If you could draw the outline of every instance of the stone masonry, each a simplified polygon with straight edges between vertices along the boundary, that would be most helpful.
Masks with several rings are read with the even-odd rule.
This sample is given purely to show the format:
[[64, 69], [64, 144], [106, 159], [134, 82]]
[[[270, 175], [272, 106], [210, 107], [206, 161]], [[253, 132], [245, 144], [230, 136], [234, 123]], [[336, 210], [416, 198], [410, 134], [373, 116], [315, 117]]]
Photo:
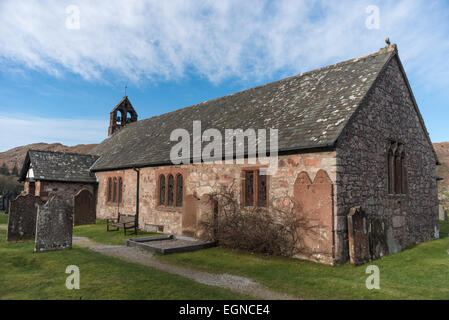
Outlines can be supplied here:
[[[368, 95], [364, 103], [354, 116], [338, 141], [337, 150], [337, 211], [336, 230], [337, 234], [336, 249], [338, 262], [343, 263], [348, 259], [348, 245], [346, 217], [351, 207], [360, 206], [370, 218], [386, 219], [388, 254], [395, 253], [413, 244], [438, 238], [438, 206], [435, 156], [415, 107], [398, 59], [394, 57], [380, 76], [374, 88]], [[405, 195], [388, 195], [387, 160], [387, 147], [390, 140], [401, 141], [405, 147], [408, 191]]]
[[[318, 234], [308, 236], [303, 234], [303, 241], [314, 256], [308, 258], [329, 264], [342, 264], [349, 260], [348, 216], [351, 208], [358, 207], [371, 228], [368, 238], [361, 236], [363, 244], [352, 243], [353, 248], [362, 248], [364, 252], [360, 263], [365, 261], [369, 251], [370, 260], [403, 250], [413, 244], [439, 238], [436, 170], [436, 157], [398, 56], [396, 46], [389, 45], [377, 53], [313, 71], [232, 95], [133, 123], [113, 134], [95, 149], [93, 153], [100, 156], [91, 169], [95, 174], [98, 184], [96, 209], [98, 218], [116, 217], [118, 212], [133, 215], [136, 211], [136, 195], [139, 194], [139, 227], [146, 230], [161, 225], [166, 233], [198, 235], [198, 220], [204, 213], [204, 203], [209, 194], [224, 186], [231, 186], [241, 197], [244, 193], [242, 183], [244, 170], [263, 168], [253, 164], [232, 164], [206, 163], [171, 166], [168, 155], [170, 150], [170, 131], [180, 127], [189, 128], [193, 120], [206, 121], [205, 127], [224, 129], [234, 126], [246, 128], [279, 128], [279, 152], [277, 172], [266, 180], [268, 204], [283, 209], [293, 208], [292, 199], [298, 200], [305, 211], [301, 213], [318, 226]], [[159, 206], [158, 181], [159, 174], [183, 177], [183, 207]], [[391, 192], [391, 170], [388, 153], [392, 145], [400, 146], [400, 170], [393, 171], [401, 176], [400, 192]], [[124, 185], [117, 196], [121, 201], [108, 201], [108, 182], [112, 180]], [[357, 220], [351, 231], [360, 235], [361, 226]], [[140, 168], [140, 188], [137, 194], [137, 172], [131, 168]]]
[[[157, 207], [157, 178], [160, 172], [175, 172], [183, 171], [185, 184], [184, 192], [186, 200], [189, 194], [201, 199], [220, 187], [233, 185], [240, 195], [241, 183], [241, 169], [253, 166], [248, 164], [220, 164], [203, 163], [199, 164], [141, 168], [140, 193], [139, 224], [141, 228], [145, 229], [147, 224], [164, 225], [164, 232], [182, 235], [182, 224], [183, 208]], [[336, 163], [335, 152], [323, 152], [321, 153], [306, 153], [279, 157], [279, 167], [275, 175], [269, 177], [269, 198], [277, 207], [290, 208], [293, 204], [290, 199], [294, 197], [294, 185], [299, 172], [307, 172], [313, 180], [320, 169], [325, 170], [331, 182], [335, 184], [336, 174]], [[136, 210], [136, 186], [137, 176], [135, 171], [131, 169], [96, 173], [99, 182], [97, 208], [97, 218], [102, 219], [116, 217], [118, 211], [127, 214], [134, 214]], [[123, 201], [120, 205], [107, 203], [107, 178], [122, 175], [124, 184]], [[332, 255], [322, 257], [323, 262], [332, 263]], [[330, 211], [335, 210], [335, 206], [331, 206]], [[332, 211], [328, 215], [332, 217]]]

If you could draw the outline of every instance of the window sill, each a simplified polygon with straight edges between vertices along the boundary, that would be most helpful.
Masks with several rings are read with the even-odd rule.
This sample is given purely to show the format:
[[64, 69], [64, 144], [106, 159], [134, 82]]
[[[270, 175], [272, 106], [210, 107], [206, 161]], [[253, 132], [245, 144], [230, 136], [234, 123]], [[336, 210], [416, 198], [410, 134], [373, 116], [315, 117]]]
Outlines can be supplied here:
[[241, 208], [246, 209], [268, 209], [268, 207], [266, 206], [261, 207], [263, 206], [241, 206]]
[[106, 205], [109, 206], [121, 207], [122, 205], [121, 203], [111, 202], [106, 202]]
[[160, 206], [160, 205], [156, 207], [156, 210], [161, 211], [179, 212], [181, 212], [183, 211], [183, 207], [178, 207], [164, 206]]

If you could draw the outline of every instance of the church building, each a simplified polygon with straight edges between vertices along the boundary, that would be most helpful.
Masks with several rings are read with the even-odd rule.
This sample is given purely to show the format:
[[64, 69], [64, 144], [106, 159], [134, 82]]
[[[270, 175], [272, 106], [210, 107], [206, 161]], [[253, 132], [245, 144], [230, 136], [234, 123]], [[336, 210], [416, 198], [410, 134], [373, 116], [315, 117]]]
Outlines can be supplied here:
[[[97, 219], [117, 218], [118, 213], [137, 215], [140, 229], [202, 238], [201, 219], [218, 213], [207, 202], [209, 196], [223, 187], [231, 187], [237, 196], [239, 206], [271, 211], [277, 208], [292, 210], [315, 228], [313, 234], [301, 229], [302, 244], [307, 254], [297, 256], [329, 264], [343, 264], [356, 254], [372, 259], [398, 252], [414, 244], [439, 238], [437, 184], [436, 167], [439, 163], [400, 59], [396, 45], [388, 44], [380, 51], [181, 109], [138, 121], [138, 116], [128, 97], [124, 97], [111, 112], [108, 137], [87, 155], [81, 155], [36, 151], [28, 151], [20, 178], [25, 182], [25, 192], [45, 198], [58, 194], [73, 204], [74, 195], [82, 189], [92, 193]], [[225, 137], [228, 131], [251, 133], [276, 132], [275, 139], [260, 135], [253, 141], [249, 135], [239, 142], [231, 137], [231, 160], [213, 148], [213, 160], [204, 160], [204, 155], [213, 140], [222, 152], [229, 147], [229, 140], [216, 140], [218, 135]], [[190, 143], [182, 161], [172, 161], [179, 153], [172, 150], [179, 142], [176, 132], [186, 133]], [[253, 151], [269, 141], [271, 150], [261, 158]], [[234, 157], [234, 141], [242, 153]], [[268, 163], [275, 163], [275, 170], [268, 170]]]
[[[150, 231], [155, 226], [167, 233], [200, 237], [199, 221], [204, 213], [203, 200], [221, 186], [234, 186], [241, 206], [267, 208], [276, 205], [290, 206], [287, 197], [300, 205], [300, 213], [318, 226], [319, 232], [305, 236], [311, 259], [329, 264], [341, 264], [349, 259], [351, 235], [348, 231], [348, 214], [352, 207], [361, 207], [371, 221], [380, 222], [368, 226], [373, 235], [370, 239], [371, 254], [377, 257], [397, 252], [413, 244], [439, 238], [436, 165], [438, 161], [399, 56], [396, 45], [389, 45], [372, 54], [336, 64], [178, 110], [139, 121], [135, 110], [126, 95], [111, 113], [108, 138], [90, 152], [98, 158], [90, 169], [97, 179], [97, 218], [117, 217], [118, 212], [139, 215], [139, 228]], [[171, 140], [171, 133], [177, 129], [185, 129], [192, 135], [192, 123], [201, 120], [201, 130], [215, 129], [224, 134], [226, 129], [278, 129], [277, 171], [270, 175], [261, 175], [266, 165], [249, 161], [253, 156], [246, 147], [243, 164], [234, 158], [232, 164], [214, 161], [206, 161], [175, 164], [171, 161], [170, 153], [176, 142]]]

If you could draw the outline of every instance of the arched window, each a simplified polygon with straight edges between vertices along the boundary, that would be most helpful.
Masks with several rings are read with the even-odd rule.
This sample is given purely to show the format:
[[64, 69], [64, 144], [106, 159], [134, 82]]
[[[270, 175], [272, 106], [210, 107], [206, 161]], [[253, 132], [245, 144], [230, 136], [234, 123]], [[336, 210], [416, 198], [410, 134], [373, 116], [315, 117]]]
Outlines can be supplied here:
[[110, 178], [108, 178], [107, 195], [107, 201], [110, 202], [112, 201], [112, 179]]
[[169, 174], [168, 177], [168, 184], [167, 201], [167, 205], [169, 206], [173, 206], [174, 194], [174, 178], [172, 174]]
[[165, 205], [165, 198], [166, 188], [165, 181], [165, 177], [164, 175], [160, 175], [159, 180], [159, 204], [161, 205]]
[[181, 207], [183, 202], [183, 178], [181, 174], [177, 174], [176, 179], [176, 205], [177, 207]]
[[392, 146], [390, 146], [388, 153], [388, 160], [387, 158], [388, 164], [387, 162], [388, 170], [388, 192], [389, 194], [393, 194], [394, 192], [394, 154], [392, 148]]
[[122, 194], [123, 190], [122, 192], [123, 184], [122, 179], [123, 178], [119, 177], [118, 182], [118, 203], [121, 203], [122, 201]]
[[397, 194], [401, 194], [402, 192], [402, 166], [401, 155], [397, 152], [396, 151], [395, 158], [395, 193]]
[[124, 117], [126, 117], [121, 110], [119, 110], [117, 111], [116, 124], [118, 125], [120, 125], [124, 124]]
[[114, 204], [117, 200], [117, 178], [113, 178], [113, 193], [112, 202], [114, 202]]
[[402, 169], [401, 188], [401, 192], [402, 194], [406, 194], [407, 192], [407, 184], [406, 186], [407, 179], [406, 168], [405, 153], [403, 150], [401, 153], [401, 165]]
[[391, 142], [388, 151], [387, 163], [388, 171], [388, 193], [393, 195], [394, 194], [406, 194], [406, 172], [405, 153], [403, 144], [396, 142]]

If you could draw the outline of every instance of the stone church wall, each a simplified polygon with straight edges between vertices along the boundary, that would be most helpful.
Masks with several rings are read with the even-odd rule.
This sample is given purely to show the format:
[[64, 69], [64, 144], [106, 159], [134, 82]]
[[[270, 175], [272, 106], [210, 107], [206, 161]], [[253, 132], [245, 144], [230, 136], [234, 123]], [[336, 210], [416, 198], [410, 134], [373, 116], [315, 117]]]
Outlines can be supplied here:
[[[436, 172], [436, 162], [433, 151], [415, 110], [408, 88], [401, 72], [398, 60], [393, 58], [381, 75], [374, 90], [368, 95], [364, 105], [357, 111], [344, 131], [337, 144], [337, 227], [336, 256], [341, 258], [339, 262], [345, 262], [348, 258], [347, 230], [346, 217], [351, 207], [361, 206], [368, 216], [382, 226], [382, 235], [376, 235], [386, 241], [388, 248], [387, 254], [395, 253], [413, 244], [438, 238], [438, 206]], [[390, 195], [388, 189], [387, 149], [392, 140], [403, 144], [405, 152], [405, 159], [407, 191], [405, 195]], [[384, 253], [378, 252], [378, 256]]]
[[[150, 230], [152, 224], [164, 226], [164, 232], [182, 235], [182, 226], [183, 208], [158, 207], [157, 178], [160, 173], [182, 173], [184, 177], [184, 201], [189, 196], [193, 195], [200, 200], [221, 186], [233, 186], [240, 196], [242, 169], [259, 166], [248, 164], [220, 164], [203, 163], [199, 164], [172, 166], [150, 167], [140, 169], [140, 209], [139, 224], [141, 228]], [[269, 202], [274, 202], [277, 207], [290, 208], [293, 204], [295, 182], [300, 172], [306, 172], [313, 180], [320, 169], [325, 170], [330, 180], [334, 184], [336, 180], [336, 163], [335, 152], [321, 152], [279, 156], [277, 172], [268, 178], [268, 194]], [[134, 170], [130, 169], [95, 173], [99, 182], [98, 189], [97, 218], [106, 218], [117, 217], [117, 212], [128, 214], [134, 214], [136, 210], [136, 192], [137, 174]], [[107, 202], [107, 184], [108, 178], [121, 177], [123, 181], [123, 200], [121, 204]], [[333, 219], [333, 213], [336, 209], [334, 200], [329, 213], [329, 219]], [[333, 258], [331, 254], [321, 259], [327, 263], [333, 263]], [[330, 239], [334, 236], [330, 234]]]

